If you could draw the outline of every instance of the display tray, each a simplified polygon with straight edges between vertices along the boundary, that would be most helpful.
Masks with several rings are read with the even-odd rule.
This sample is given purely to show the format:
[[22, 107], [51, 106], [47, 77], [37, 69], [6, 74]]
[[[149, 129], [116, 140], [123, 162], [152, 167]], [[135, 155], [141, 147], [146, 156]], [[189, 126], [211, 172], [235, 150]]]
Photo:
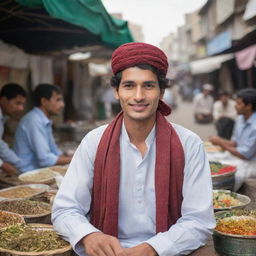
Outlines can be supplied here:
[[[248, 196], [236, 193], [229, 190], [213, 190], [214, 200], [214, 211], [218, 211], [235, 209], [242, 208], [249, 204], [251, 201], [251, 200]], [[220, 205], [222, 201], [228, 205], [229, 203], [232, 204], [232, 198], [236, 199], [241, 203], [237, 205], [232, 205], [224, 207], [216, 207], [215, 201], [216, 202], [218, 201], [216, 197], [218, 196], [221, 200], [222, 199], [220, 202]], [[227, 199], [225, 199], [225, 195], [227, 195]], [[229, 201], [224, 201], [227, 200]]]
[[63, 176], [65, 176], [66, 173], [69, 166], [70, 165], [57, 165], [49, 167], [51, 170], [62, 175]]
[[9, 188], [1, 189], [0, 192], [0, 200], [11, 199], [24, 199], [31, 198], [35, 196], [39, 195], [49, 190], [49, 186], [45, 184], [29, 184], [25, 185], [15, 186]]
[[223, 149], [219, 146], [213, 144], [209, 141], [205, 141], [204, 144], [205, 151], [208, 153], [212, 153], [223, 152]]
[[[236, 234], [231, 233], [229, 228], [231, 228], [237, 232], [239, 226], [234, 226], [234, 224], [230, 225], [226, 223], [223, 227], [229, 230], [229, 233], [214, 229], [213, 236], [214, 247], [217, 252], [221, 255], [230, 256], [256, 256], [256, 235], [246, 235]], [[228, 218], [234, 216], [243, 217], [241, 218], [247, 217], [251, 218], [256, 219], [256, 215], [255, 211], [244, 210], [238, 209], [239, 210], [221, 211], [214, 214], [217, 220], [217, 228], [220, 223], [219, 220], [221, 219]], [[253, 228], [254, 227], [243, 224], [243, 227]], [[251, 234], [251, 231], [248, 233]]]
[[55, 177], [59, 174], [55, 172], [49, 167], [46, 168], [42, 168], [30, 171], [23, 173], [18, 176], [19, 180], [23, 182], [23, 183], [27, 183], [32, 184], [30, 183], [41, 184], [45, 184], [50, 185], [54, 183], [55, 181]]
[[[0, 255], [7, 256], [47, 256], [45, 255], [49, 256], [51, 255], [58, 256], [71, 255], [71, 245], [67, 245], [59, 249], [51, 250], [36, 252], [23, 252], [9, 249], [1, 248], [0, 246]], [[32, 224], [27, 224], [37, 230], [43, 230], [48, 231], [48, 230], [52, 231], [53, 230], [53, 226], [52, 225], [44, 224], [30, 223]]]
[[[51, 205], [48, 203], [40, 201], [27, 199], [8, 199], [1, 201], [0, 202], [0, 211], [7, 211], [15, 213], [20, 215], [25, 218], [36, 218], [46, 216], [51, 214]], [[36, 211], [40, 211], [37, 214]]]

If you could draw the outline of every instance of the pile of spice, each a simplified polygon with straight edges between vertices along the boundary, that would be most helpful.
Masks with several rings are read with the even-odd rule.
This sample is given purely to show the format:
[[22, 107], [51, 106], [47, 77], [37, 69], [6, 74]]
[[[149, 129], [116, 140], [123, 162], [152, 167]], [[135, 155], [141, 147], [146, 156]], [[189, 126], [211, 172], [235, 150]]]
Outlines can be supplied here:
[[216, 175], [224, 174], [234, 172], [236, 169], [236, 167], [234, 166], [221, 164], [220, 162], [210, 162], [211, 175], [213, 176]]
[[231, 207], [238, 206], [242, 205], [243, 203], [237, 199], [237, 194], [232, 192], [216, 191], [214, 191], [213, 194], [214, 209], [218, 209]]
[[236, 211], [228, 213], [227, 215], [222, 218], [217, 219], [217, 221], [216, 230], [226, 234], [238, 235], [251, 236], [256, 236], [256, 212], [254, 211], [243, 210], [239, 211]]
[[38, 229], [32, 227], [28, 225], [13, 225], [4, 230], [0, 232], [0, 247], [5, 249], [14, 250], [22, 252], [38, 252], [54, 250], [63, 248], [70, 245], [60, 237], [57, 233], [52, 230], [48, 230]]
[[17, 213], [21, 215], [38, 215], [45, 214], [49, 213], [51, 209], [50, 205], [39, 201], [35, 201], [26, 199], [27, 200], [20, 200], [4, 201], [0, 202], [0, 210], [2, 210]]
[[16, 198], [27, 198], [40, 193], [44, 191], [43, 190], [38, 188], [34, 188], [27, 186], [23, 186], [25, 187], [14, 187], [10, 189], [4, 191], [0, 191], [0, 197], [7, 198], [15, 199]]
[[57, 172], [63, 176], [65, 175], [68, 167], [66, 166], [61, 166], [58, 165], [50, 167], [51, 170], [55, 172]]
[[24, 219], [20, 216], [10, 213], [2, 211], [0, 211], [0, 228], [2, 228], [6, 227], [10, 225], [21, 223], [24, 223]]
[[54, 179], [55, 175], [55, 174], [50, 168], [46, 168], [39, 171], [25, 173], [27, 174], [20, 176], [19, 175], [19, 179], [25, 182], [41, 182], [49, 180]]

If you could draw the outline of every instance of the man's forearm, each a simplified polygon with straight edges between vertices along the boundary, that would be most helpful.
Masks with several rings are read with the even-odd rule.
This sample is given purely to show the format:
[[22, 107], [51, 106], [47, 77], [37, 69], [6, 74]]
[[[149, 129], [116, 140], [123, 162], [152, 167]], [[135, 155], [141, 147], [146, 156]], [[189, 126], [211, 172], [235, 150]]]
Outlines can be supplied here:
[[240, 153], [237, 151], [236, 147], [231, 146], [229, 145], [225, 145], [225, 144], [221, 146], [223, 149], [228, 151], [235, 156], [243, 160], [246, 160], [246, 157], [245, 157]]

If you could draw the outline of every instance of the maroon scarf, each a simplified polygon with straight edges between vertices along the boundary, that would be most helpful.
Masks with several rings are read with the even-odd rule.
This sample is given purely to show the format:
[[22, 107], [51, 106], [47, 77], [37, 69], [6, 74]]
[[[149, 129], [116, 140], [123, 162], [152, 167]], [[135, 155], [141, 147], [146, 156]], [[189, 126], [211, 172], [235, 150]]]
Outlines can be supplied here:
[[[178, 136], [171, 124], [167, 122], [164, 116], [157, 110], [156, 127], [156, 154], [155, 177], [156, 205], [156, 233], [167, 231], [181, 216], [182, 193], [184, 161], [184, 154], [182, 146]], [[119, 139], [122, 125], [123, 113], [121, 112], [109, 125], [104, 132], [99, 144], [96, 155], [94, 171], [94, 177], [92, 198], [91, 211], [91, 223], [96, 227], [106, 234], [118, 237], [118, 219], [119, 197], [120, 169], [120, 144]]]

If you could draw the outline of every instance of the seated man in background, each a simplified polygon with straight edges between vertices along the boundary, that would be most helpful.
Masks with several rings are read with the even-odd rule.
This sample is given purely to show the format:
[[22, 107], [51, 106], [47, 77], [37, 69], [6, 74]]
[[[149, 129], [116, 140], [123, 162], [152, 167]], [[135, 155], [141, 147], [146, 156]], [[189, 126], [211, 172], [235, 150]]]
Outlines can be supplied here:
[[217, 136], [213, 136], [208, 139], [214, 144], [220, 146], [227, 151], [221, 158], [217, 159], [209, 159], [212, 160], [221, 160], [226, 163], [232, 164], [237, 166], [236, 179], [235, 190], [238, 190], [246, 178], [252, 177], [256, 177], [256, 89], [252, 88], [247, 88], [239, 91], [237, 95], [236, 103], [235, 107], [239, 116], [236, 121], [235, 126], [231, 140], [224, 139]]
[[194, 109], [194, 114], [196, 122], [201, 123], [208, 123], [212, 122], [213, 118], [212, 114], [214, 98], [209, 94], [212, 92], [213, 88], [214, 87], [210, 84], [205, 84], [204, 83], [202, 92], [195, 96], [195, 97], [193, 101]]
[[62, 165], [70, 162], [72, 156], [65, 156], [58, 148], [55, 142], [52, 131], [52, 122], [50, 118], [60, 113], [64, 106], [61, 90], [56, 86], [48, 84], [39, 84], [34, 91], [34, 99], [35, 107], [23, 117], [16, 130], [14, 148], [16, 153], [22, 160], [20, 171], [24, 172], [43, 167], [52, 166], [58, 164]]
[[218, 135], [219, 136], [226, 139], [230, 139], [232, 134], [233, 128], [237, 114], [235, 107], [235, 101], [231, 99], [230, 98], [228, 92], [223, 91], [219, 93], [219, 100], [216, 101], [213, 106], [213, 115]]
[[6, 173], [11, 174], [15, 174], [19, 168], [21, 163], [19, 157], [15, 154], [13, 150], [9, 148], [8, 144], [2, 140], [4, 129], [4, 123], [8, 117], [15, 117], [24, 110], [24, 106], [26, 101], [26, 93], [24, 89], [19, 85], [14, 83], [10, 83], [3, 86], [0, 93], [0, 168]]

